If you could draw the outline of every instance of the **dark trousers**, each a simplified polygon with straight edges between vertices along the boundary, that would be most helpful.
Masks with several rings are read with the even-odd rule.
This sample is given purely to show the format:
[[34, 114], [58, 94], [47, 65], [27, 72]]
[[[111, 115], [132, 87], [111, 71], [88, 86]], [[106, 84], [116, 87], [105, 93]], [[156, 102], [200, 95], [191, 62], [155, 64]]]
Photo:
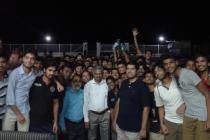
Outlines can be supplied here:
[[67, 119], [65, 119], [65, 123], [66, 129], [68, 136], [68, 140], [85, 140], [85, 129], [84, 120], [81, 121], [77, 123], [75, 122], [73, 122]]
[[30, 124], [29, 131], [29, 132], [33, 132], [42, 133], [53, 133], [52, 130], [52, 124], [50, 124], [46, 125], [48, 124], [42, 126], [36, 127], [38, 126], [31, 126]]
[[0, 131], [2, 131], [2, 119], [0, 119]]

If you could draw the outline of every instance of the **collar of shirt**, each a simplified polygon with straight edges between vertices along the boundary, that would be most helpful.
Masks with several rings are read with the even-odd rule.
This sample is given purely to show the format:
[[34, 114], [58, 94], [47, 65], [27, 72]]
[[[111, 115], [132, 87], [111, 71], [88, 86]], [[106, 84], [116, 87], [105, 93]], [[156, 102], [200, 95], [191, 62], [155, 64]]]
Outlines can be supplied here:
[[162, 81], [158, 81], [157, 86], [159, 87], [163, 87], [169, 89], [174, 88], [174, 87], [177, 88], [177, 84], [175, 79], [176, 78], [172, 77], [172, 80], [170, 84], [169, 88], [167, 88], [167, 87], [163, 85]]
[[129, 83], [129, 82], [128, 78], [126, 81], [125, 79], [125, 84], [130, 87], [131, 87], [141, 82], [142, 80], [138, 78], [135, 82]]
[[93, 84], [97, 84], [101, 85], [105, 83], [106, 83], [105, 80], [102, 79], [100, 83], [97, 83], [94, 78], [92, 81]]
[[[23, 68], [23, 63], [20, 67], [19, 65], [18, 71], [18, 75], [19, 74], [21, 75], [26, 74]], [[32, 75], [33, 71], [33, 68], [28, 75], [28, 76]]]
[[53, 86], [57, 84], [51, 79], [49, 83], [47, 84], [44, 82], [43, 77], [44, 76], [39, 76], [41, 77], [37, 77], [37, 82], [41, 83], [43, 86], [48, 87], [53, 85]]
[[75, 92], [70, 86], [69, 88], [71, 92], [71, 93], [76, 94], [80, 94], [82, 90], [81, 88], [77, 91], [79, 92]]

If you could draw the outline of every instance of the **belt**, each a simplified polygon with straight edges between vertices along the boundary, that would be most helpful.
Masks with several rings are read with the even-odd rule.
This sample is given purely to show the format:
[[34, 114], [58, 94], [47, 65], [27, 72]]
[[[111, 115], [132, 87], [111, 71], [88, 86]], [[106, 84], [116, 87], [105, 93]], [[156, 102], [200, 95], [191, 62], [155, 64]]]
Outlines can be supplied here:
[[101, 115], [107, 112], [109, 109], [108, 108], [100, 112], [98, 112], [90, 110], [90, 112], [95, 113], [93, 114]]
[[65, 119], [66, 121], [73, 124], [80, 124], [84, 122], [84, 119], [81, 120], [77, 122], [74, 122], [66, 118]]

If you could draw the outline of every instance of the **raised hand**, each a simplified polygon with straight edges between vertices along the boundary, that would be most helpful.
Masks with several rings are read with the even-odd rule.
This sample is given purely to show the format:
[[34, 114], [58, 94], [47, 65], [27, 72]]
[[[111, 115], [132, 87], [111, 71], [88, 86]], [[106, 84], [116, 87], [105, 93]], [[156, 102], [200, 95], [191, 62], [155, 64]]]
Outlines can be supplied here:
[[114, 49], [118, 47], [119, 45], [118, 41], [117, 43], [116, 41], [112, 47]]
[[138, 29], [139, 28], [133, 28], [132, 30], [133, 36], [137, 36], [139, 34]]

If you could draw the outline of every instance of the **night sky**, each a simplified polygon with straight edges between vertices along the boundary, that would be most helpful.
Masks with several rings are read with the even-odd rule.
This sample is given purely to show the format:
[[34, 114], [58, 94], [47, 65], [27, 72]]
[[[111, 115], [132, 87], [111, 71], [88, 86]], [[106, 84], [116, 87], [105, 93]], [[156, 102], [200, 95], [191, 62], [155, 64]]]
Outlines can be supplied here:
[[[65, 3], [53, 2], [47, 3], [47, 1], [40, 3], [36, 2], [32, 3], [31, 1], [22, 3], [15, 1], [7, 3], [2, 2], [0, 10], [0, 38], [7, 43], [45, 43], [44, 38], [45, 35], [50, 34], [53, 38], [53, 43], [77, 43], [85, 41], [92, 43], [99, 41], [106, 43], [113, 43], [116, 38], [120, 38], [124, 41], [132, 42], [132, 36], [131, 29], [134, 27], [138, 27], [140, 31], [139, 40], [143, 43], [147, 43], [149, 44], [156, 43], [158, 35], [164, 35], [167, 40], [189, 40], [193, 42], [210, 41], [210, 15], [208, 11], [192, 12], [185, 9], [181, 12], [174, 12], [174, 10], [165, 9], [158, 13], [160, 10], [150, 12], [151, 7], [141, 12], [136, 9], [135, 12], [131, 12], [128, 7], [118, 7], [112, 8], [105, 6], [105, 8], [98, 8], [103, 6], [102, 5], [94, 6], [82, 6]], [[174, 8], [179, 11], [179, 7]], [[91, 13], [90, 11], [94, 9]]]

